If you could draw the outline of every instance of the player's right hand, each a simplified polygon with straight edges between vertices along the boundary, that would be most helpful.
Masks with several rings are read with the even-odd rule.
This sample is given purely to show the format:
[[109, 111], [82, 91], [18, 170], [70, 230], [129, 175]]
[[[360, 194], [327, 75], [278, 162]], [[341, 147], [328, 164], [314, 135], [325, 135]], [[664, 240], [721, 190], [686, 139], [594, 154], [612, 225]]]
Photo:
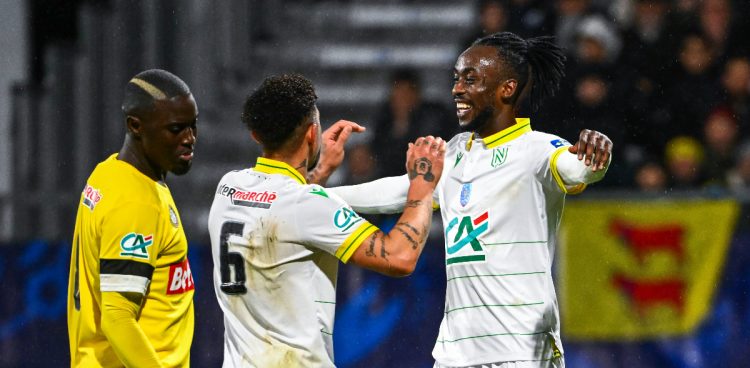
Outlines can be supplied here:
[[442, 175], [444, 158], [446, 147], [446, 142], [440, 137], [427, 136], [418, 138], [413, 143], [409, 143], [407, 154], [406, 167], [409, 178], [413, 185], [416, 179], [427, 183], [433, 190]]

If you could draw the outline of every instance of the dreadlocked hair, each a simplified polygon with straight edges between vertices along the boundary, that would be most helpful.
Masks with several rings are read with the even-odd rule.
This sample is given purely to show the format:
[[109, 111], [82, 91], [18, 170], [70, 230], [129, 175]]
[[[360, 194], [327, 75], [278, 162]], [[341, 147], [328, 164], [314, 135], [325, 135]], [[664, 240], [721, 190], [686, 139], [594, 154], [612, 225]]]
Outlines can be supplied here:
[[486, 36], [475, 41], [472, 45], [491, 46], [497, 48], [501, 61], [512, 73], [511, 77], [518, 80], [517, 91], [513, 98], [513, 104], [517, 103], [528, 83], [531, 83], [530, 102], [532, 108], [536, 110], [544, 99], [554, 95], [559, 88], [560, 82], [564, 75], [564, 63], [566, 59], [561, 47], [555, 44], [553, 37], [546, 36], [524, 39], [510, 32], [500, 32]]

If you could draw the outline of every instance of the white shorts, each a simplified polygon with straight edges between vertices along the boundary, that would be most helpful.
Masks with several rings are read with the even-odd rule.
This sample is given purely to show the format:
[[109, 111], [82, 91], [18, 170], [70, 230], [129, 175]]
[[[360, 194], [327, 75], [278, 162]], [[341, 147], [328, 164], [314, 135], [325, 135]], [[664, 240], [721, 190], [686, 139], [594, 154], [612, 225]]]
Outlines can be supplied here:
[[538, 361], [521, 361], [501, 362], [477, 365], [466, 367], [454, 367], [444, 366], [436, 362], [432, 368], [565, 368], [565, 365], [563, 357], [558, 357], [550, 360]]

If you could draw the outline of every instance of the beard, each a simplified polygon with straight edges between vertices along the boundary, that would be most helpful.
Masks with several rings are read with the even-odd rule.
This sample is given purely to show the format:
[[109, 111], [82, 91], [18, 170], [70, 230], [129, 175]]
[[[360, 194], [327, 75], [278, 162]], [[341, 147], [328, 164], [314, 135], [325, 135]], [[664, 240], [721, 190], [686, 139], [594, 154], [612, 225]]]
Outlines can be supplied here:
[[463, 132], [474, 132], [481, 128], [485, 126], [492, 116], [494, 112], [494, 107], [488, 107], [483, 110], [473, 119], [469, 123], [465, 125], [460, 125], [460, 130]]

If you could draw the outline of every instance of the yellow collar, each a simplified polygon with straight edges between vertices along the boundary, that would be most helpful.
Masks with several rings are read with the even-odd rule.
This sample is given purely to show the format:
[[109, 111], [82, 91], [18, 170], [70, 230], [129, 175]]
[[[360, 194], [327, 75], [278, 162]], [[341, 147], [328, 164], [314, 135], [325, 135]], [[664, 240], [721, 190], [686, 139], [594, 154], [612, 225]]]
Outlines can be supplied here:
[[[482, 141], [487, 149], [491, 149], [511, 141], [532, 130], [529, 118], [516, 118], [516, 124], [502, 130], [490, 136], [483, 138]], [[465, 149], [470, 150], [474, 137], [474, 133], [472, 133]]]
[[290, 177], [298, 182], [303, 185], [307, 183], [304, 177], [295, 169], [286, 163], [279, 161], [262, 157], [258, 157], [254, 169], [256, 171], [268, 174], [279, 174], [284, 175]]

